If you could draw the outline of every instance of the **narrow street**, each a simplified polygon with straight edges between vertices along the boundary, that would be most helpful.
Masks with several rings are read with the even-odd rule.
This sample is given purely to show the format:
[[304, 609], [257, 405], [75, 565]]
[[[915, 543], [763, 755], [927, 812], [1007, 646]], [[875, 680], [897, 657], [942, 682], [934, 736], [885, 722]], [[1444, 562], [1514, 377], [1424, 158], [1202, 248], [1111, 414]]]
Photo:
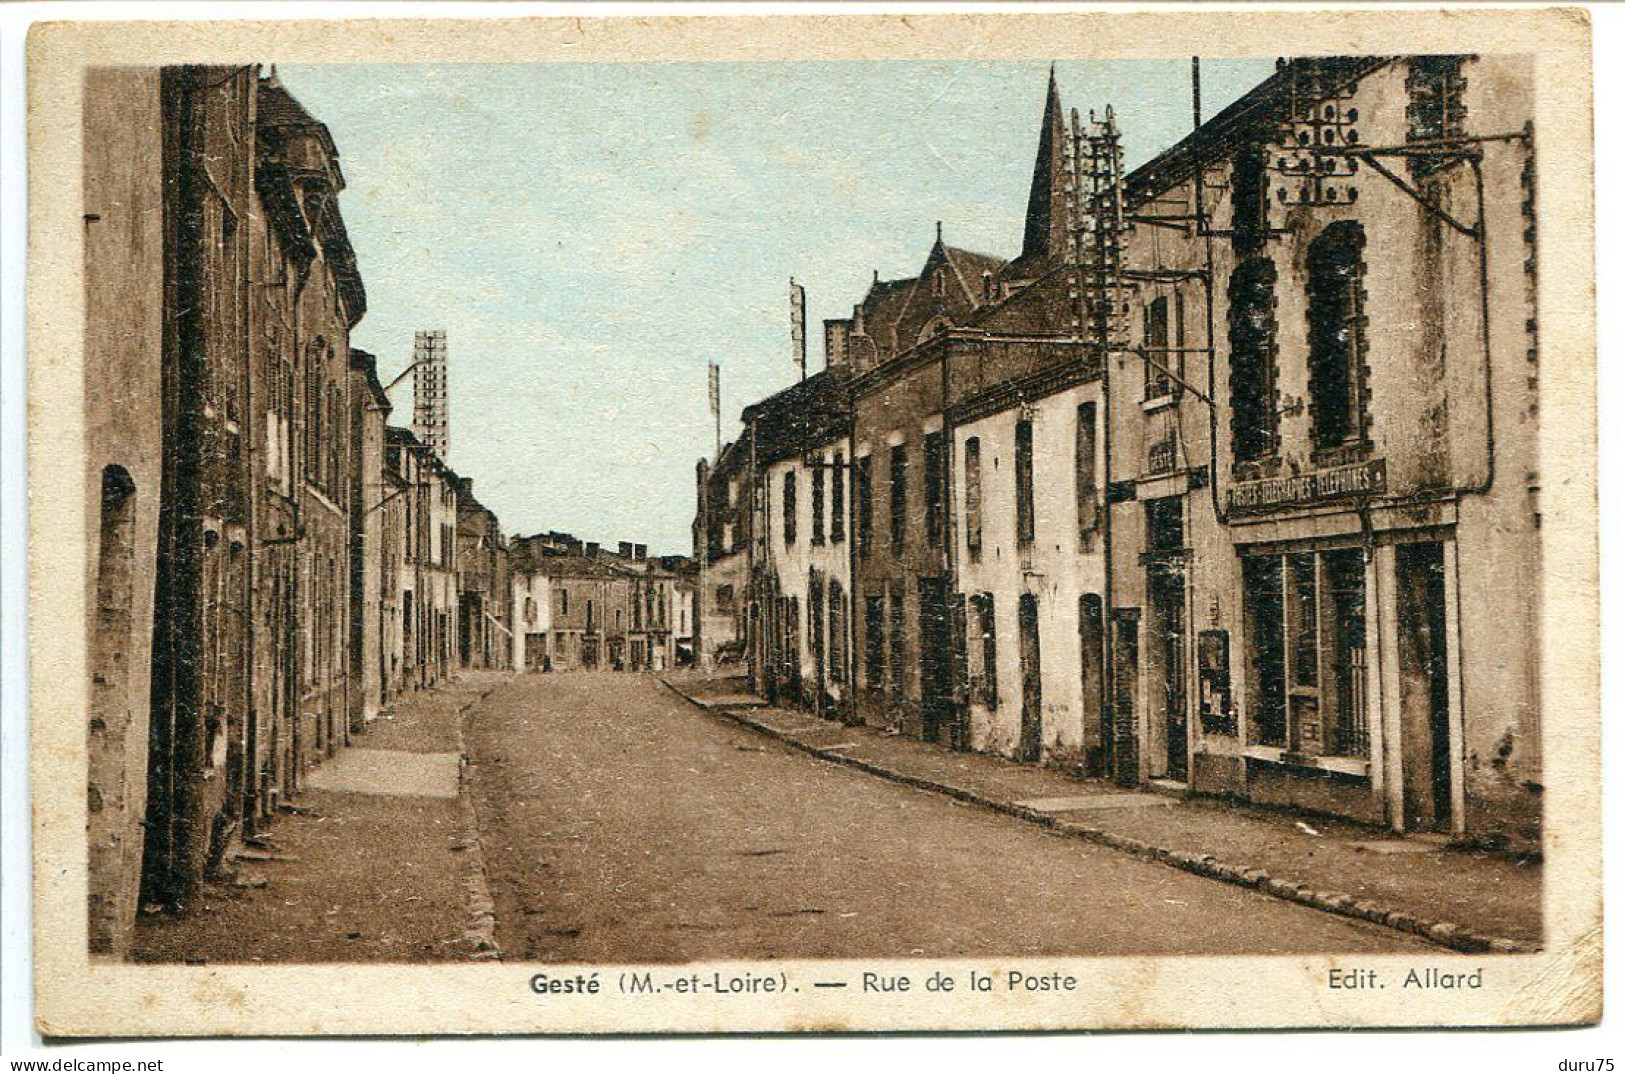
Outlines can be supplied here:
[[1048, 833], [1019, 821], [833, 765], [694, 709], [651, 676], [605, 673], [524, 675], [503, 683], [467, 713], [465, 726], [474, 794], [502, 956], [508, 960], [594, 962], [750, 958], [944, 957], [1151, 954], [1266, 954], [1434, 950], [1419, 941]]

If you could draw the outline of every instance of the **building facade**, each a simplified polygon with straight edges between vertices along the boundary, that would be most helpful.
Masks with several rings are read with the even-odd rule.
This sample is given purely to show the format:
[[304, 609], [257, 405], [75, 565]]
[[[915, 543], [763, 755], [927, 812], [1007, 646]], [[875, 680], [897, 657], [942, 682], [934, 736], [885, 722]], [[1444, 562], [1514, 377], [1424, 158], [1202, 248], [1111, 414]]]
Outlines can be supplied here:
[[[814, 469], [847, 454], [855, 717], [937, 741], [1181, 793], [1210, 793], [1490, 843], [1538, 841], [1540, 780], [1537, 642], [1527, 608], [1539, 582], [1538, 358], [1531, 73], [1521, 59], [1450, 56], [1298, 59], [1126, 177], [1114, 117], [1068, 118], [1050, 81], [1020, 255], [1005, 263], [936, 243], [917, 278], [874, 282], [851, 318], [825, 322], [826, 353], [849, 366], [850, 438], [764, 451], [760, 435], [777, 396], [745, 411], [746, 436], [701, 475], [697, 541], [713, 573], [743, 551], [753, 582], [742, 634], [760, 690], [819, 710], [829, 699], [808, 681], [810, 579], [834, 565], [809, 562]], [[750, 502], [740, 506], [717, 476], [747, 472]], [[748, 517], [748, 538], [727, 540], [726, 521]]]
[[158, 562], [159, 512], [165, 468], [164, 408], [166, 248], [165, 149], [170, 140], [161, 119], [165, 86], [157, 69], [96, 67], [86, 75], [84, 192], [86, 219], [86, 368], [101, 370], [118, 391], [87, 391], [84, 440], [88, 567], [86, 582], [89, 666], [87, 748], [88, 932], [91, 953], [117, 957], [125, 951], [139, 896], [145, 831], [152, 690], [152, 631]]
[[[1138, 288], [1129, 344], [1162, 362], [1114, 384], [1113, 470], [1126, 482], [1113, 512], [1115, 630], [1134, 635], [1127, 613], [1138, 608], [1140, 778], [1163, 777], [1254, 801], [1291, 804], [1410, 830], [1523, 842], [1538, 838], [1540, 769], [1537, 646], [1527, 608], [1539, 582], [1536, 319], [1530, 73], [1524, 61], [1486, 56], [1294, 61], [1184, 141], [1128, 177], [1124, 263], [1160, 277]], [[1182, 211], [1210, 224], [1211, 236], [1157, 224]], [[1188, 354], [1183, 379], [1209, 394], [1213, 412], [1168, 377]], [[1195, 274], [1212, 271], [1210, 294]]]
[[807, 708], [825, 716], [851, 717], [851, 555], [848, 511], [851, 474], [850, 411], [847, 392], [851, 369], [845, 364], [829, 365], [826, 353], [826, 369], [745, 410], [743, 420], [755, 452], [758, 477], [754, 500], [763, 505], [762, 555], [751, 576], [752, 604], [764, 610], [759, 659], [761, 688], [768, 698]]
[[703, 459], [697, 464], [697, 512], [694, 527], [694, 554], [696, 565], [695, 622], [695, 654], [697, 665], [706, 670], [743, 667], [754, 676], [754, 666], [749, 660], [760, 610], [750, 597], [752, 524], [751, 499], [757, 486], [751, 471], [751, 449], [747, 439], [725, 445], [713, 466]]
[[352, 431], [355, 427], [348, 332], [365, 312], [365, 296], [336, 204], [344, 182], [330, 136], [275, 79], [247, 66], [96, 72], [87, 86], [87, 120], [93, 135], [86, 159], [88, 356], [115, 391], [92, 391], [87, 438], [96, 493], [92, 589], [90, 944], [94, 952], [120, 954], [140, 904], [184, 910], [233, 845], [271, 820], [279, 804], [297, 792], [301, 773], [350, 733]]

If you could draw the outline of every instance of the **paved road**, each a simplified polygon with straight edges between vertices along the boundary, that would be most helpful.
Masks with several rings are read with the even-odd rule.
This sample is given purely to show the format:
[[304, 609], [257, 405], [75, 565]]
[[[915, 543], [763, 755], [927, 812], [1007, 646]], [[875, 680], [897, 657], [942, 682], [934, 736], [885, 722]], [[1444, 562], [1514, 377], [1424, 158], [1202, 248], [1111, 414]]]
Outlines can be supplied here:
[[1434, 951], [1418, 941], [1056, 835], [1022, 822], [812, 758], [686, 704], [648, 676], [604, 672], [522, 676], [502, 685], [468, 714], [468, 747], [501, 948], [508, 959], [659, 962], [698, 959], [917, 957]]

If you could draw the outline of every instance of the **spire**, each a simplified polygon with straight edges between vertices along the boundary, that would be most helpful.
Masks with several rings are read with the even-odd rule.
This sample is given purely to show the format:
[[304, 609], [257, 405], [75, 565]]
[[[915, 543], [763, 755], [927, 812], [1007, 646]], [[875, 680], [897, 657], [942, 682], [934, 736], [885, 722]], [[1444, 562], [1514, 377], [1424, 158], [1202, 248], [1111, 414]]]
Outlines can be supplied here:
[[1063, 111], [1055, 74], [1055, 66], [1051, 65], [1047, 96], [1027, 212], [1021, 259], [1042, 259], [1059, 253], [1066, 248], [1065, 165], [1066, 135]]

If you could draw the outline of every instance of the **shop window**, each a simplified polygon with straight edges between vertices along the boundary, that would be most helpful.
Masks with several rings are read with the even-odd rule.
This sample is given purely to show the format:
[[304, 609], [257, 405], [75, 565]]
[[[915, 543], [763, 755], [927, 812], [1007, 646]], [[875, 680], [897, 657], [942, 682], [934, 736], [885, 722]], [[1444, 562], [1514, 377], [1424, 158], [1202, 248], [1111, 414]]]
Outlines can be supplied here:
[[1229, 281], [1230, 409], [1232, 450], [1236, 463], [1256, 461], [1275, 454], [1278, 442], [1279, 414], [1276, 401], [1276, 359], [1275, 266], [1269, 258], [1256, 257], [1239, 264]]
[[979, 437], [970, 437], [964, 443], [965, 516], [966, 544], [971, 562], [980, 562], [983, 544], [982, 527], [983, 500], [980, 441]]
[[1366, 430], [1364, 273], [1363, 254], [1365, 240], [1362, 226], [1353, 221], [1340, 221], [1327, 226], [1311, 244], [1308, 255], [1309, 381], [1312, 435], [1316, 448], [1325, 450], [1363, 441]]
[[943, 438], [941, 433], [930, 433], [924, 438], [924, 495], [926, 514], [927, 542], [934, 547], [942, 543], [946, 512], [944, 492]]
[[1361, 549], [1338, 550], [1249, 557], [1243, 561], [1249, 689], [1253, 697], [1252, 742], [1285, 748], [1305, 754], [1362, 758], [1369, 756], [1364, 555]]
[[1031, 420], [1022, 419], [1017, 422], [1015, 433], [1016, 530], [1018, 543], [1029, 544], [1035, 540], [1035, 516], [1033, 478], [1033, 429]]
[[1198, 705], [1203, 733], [1234, 736], [1237, 729], [1231, 691], [1229, 633], [1223, 630], [1205, 630], [1198, 635], [1197, 652], [1198, 674]]

